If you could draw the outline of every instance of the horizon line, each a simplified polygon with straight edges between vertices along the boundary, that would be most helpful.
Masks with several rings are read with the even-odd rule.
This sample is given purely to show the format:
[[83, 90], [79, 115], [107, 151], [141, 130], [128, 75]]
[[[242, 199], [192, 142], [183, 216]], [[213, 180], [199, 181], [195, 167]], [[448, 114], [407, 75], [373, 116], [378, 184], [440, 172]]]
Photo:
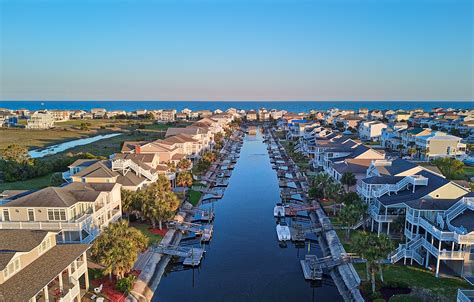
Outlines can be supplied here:
[[378, 100], [374, 99], [366, 100], [199, 100], [201, 99], [193, 100], [135, 100], [115, 99], [117, 100], [107, 99], [96, 100], [90, 99], [67, 99], [59, 100], [61, 99], [47, 100], [30, 100], [32, 99], [20, 100], [14, 99], [12, 100], [0, 100], [0, 102], [243, 102], [256, 102], [254, 103], [263, 102], [281, 102], [279, 103], [288, 102], [352, 102], [356, 103], [361, 102], [473, 102], [474, 99], [463, 99], [459, 100], [451, 99], [425, 99], [421, 100], [413, 99], [410, 100], [406, 99], [401, 100], [393, 99], [386, 99]]

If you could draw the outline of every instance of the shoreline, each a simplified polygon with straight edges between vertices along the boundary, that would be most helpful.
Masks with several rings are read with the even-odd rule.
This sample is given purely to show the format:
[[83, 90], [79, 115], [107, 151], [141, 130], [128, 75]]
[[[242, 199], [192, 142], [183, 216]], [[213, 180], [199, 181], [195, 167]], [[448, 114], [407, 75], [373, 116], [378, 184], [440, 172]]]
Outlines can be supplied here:
[[[131, 292], [127, 298], [127, 301], [142, 302], [148, 302], [152, 301], [154, 294], [160, 283], [165, 270], [172, 258], [172, 256], [154, 252], [149, 249], [144, 253], [150, 253], [152, 254], [145, 265], [145, 269], [141, 272], [136, 281]], [[170, 229], [163, 238], [159, 244], [172, 245], [179, 245], [182, 238], [182, 232], [174, 229]], [[226, 141], [221, 151], [236, 144], [241, 142], [242, 135], [238, 134], [236, 139], [232, 139], [234, 135], [239, 132], [244, 133], [238, 128]], [[211, 165], [204, 175], [210, 172], [213, 165], [221, 166], [224, 159], [226, 158], [220, 158], [217, 163], [212, 163]], [[185, 221], [190, 222], [194, 215], [187, 213], [184, 218]], [[199, 202], [192, 208], [199, 208], [205, 195], [203, 194], [200, 198]], [[206, 189], [210, 189], [210, 181]], [[212, 174], [215, 175], [215, 170]], [[182, 209], [184, 203], [181, 206]]]

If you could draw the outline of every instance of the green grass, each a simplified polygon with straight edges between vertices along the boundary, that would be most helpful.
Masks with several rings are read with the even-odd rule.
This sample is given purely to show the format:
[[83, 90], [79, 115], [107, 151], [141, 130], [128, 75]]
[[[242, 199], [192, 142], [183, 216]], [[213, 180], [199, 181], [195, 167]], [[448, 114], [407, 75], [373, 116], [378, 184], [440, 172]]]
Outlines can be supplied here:
[[472, 177], [474, 177], [474, 166], [464, 166], [464, 175], [469, 178]]
[[44, 176], [39, 177], [28, 180], [22, 181], [4, 183], [0, 183], [0, 192], [6, 190], [29, 190], [40, 189], [49, 186], [52, 173]]
[[196, 206], [198, 203], [201, 197], [202, 193], [197, 191], [191, 190], [188, 191], [189, 197], [189, 202], [194, 206]]
[[422, 302], [422, 300], [416, 297], [408, 295], [396, 295], [392, 297], [391, 297], [389, 301], [390, 302]]
[[152, 227], [151, 226], [147, 224], [139, 223], [131, 223], [130, 226], [135, 228], [141, 231], [145, 236], [149, 238], [150, 244], [157, 243], [161, 242], [162, 236], [159, 236], [161, 235], [151, 233], [148, 228]]
[[[451, 300], [455, 300], [458, 288], [474, 289], [470, 284], [463, 279], [455, 277], [445, 278], [436, 278], [432, 272], [420, 267], [400, 264], [384, 265], [383, 270], [384, 278], [386, 283], [403, 281], [409, 284], [413, 288], [423, 288], [428, 289], [437, 294], [446, 297]], [[352, 241], [361, 234], [361, 231], [351, 231], [351, 241], [346, 241], [344, 231], [338, 229], [337, 233], [347, 253], [352, 251]], [[364, 282], [366, 279], [366, 264], [353, 264], [360, 277]], [[396, 301], [413, 301], [400, 299], [402, 300], [393, 300]]]

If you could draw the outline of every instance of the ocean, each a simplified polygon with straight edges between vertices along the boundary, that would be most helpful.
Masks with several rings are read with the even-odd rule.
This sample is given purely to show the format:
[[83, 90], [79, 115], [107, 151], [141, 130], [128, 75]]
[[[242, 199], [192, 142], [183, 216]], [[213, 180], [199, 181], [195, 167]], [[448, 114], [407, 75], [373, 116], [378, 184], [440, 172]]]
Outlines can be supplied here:
[[244, 110], [264, 108], [271, 109], [283, 109], [292, 112], [307, 112], [311, 110], [326, 110], [331, 108], [350, 109], [368, 108], [369, 110], [376, 109], [398, 109], [407, 110], [420, 108], [428, 111], [436, 107], [460, 109], [474, 109], [474, 101], [365, 101], [262, 101], [159, 101], [0, 101], [0, 108], [17, 109], [25, 108], [31, 110], [48, 109], [89, 110], [93, 108], [104, 108], [108, 110], [117, 110], [134, 111], [140, 109], [176, 109], [179, 111], [185, 108], [193, 110], [202, 110], [206, 109], [213, 110], [218, 109], [225, 110], [229, 108], [244, 109]]

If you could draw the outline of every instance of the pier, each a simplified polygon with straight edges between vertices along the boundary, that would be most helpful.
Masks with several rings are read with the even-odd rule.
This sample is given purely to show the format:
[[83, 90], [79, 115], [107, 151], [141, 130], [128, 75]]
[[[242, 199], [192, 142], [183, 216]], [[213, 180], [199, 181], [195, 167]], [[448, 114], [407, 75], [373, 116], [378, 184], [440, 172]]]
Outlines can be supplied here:
[[[272, 129], [268, 128], [265, 134], [265, 140], [268, 145], [267, 149], [272, 160], [272, 168], [276, 170], [279, 181], [281, 191], [280, 195], [283, 203], [297, 203], [302, 204], [298, 208], [306, 209], [312, 222], [311, 226], [305, 226], [296, 224], [290, 227], [290, 232], [292, 241], [299, 242], [304, 242], [308, 233], [317, 234], [318, 241], [325, 257], [319, 258], [314, 255], [306, 255], [305, 260], [300, 261], [305, 280], [320, 280], [323, 274], [323, 270], [327, 271], [331, 276], [344, 300], [349, 301], [364, 301], [359, 289], [360, 279], [352, 264], [354, 257], [347, 254], [335, 231], [337, 227], [333, 226], [330, 220], [316, 200], [308, 200], [307, 193], [309, 187], [307, 178], [299, 170], [299, 168], [286, 153], [286, 151], [275, 136]], [[297, 210], [290, 210], [292, 207], [285, 207], [285, 214], [296, 214]], [[296, 183], [296, 188], [287, 186], [290, 181]], [[273, 214], [282, 212], [275, 209]]]

